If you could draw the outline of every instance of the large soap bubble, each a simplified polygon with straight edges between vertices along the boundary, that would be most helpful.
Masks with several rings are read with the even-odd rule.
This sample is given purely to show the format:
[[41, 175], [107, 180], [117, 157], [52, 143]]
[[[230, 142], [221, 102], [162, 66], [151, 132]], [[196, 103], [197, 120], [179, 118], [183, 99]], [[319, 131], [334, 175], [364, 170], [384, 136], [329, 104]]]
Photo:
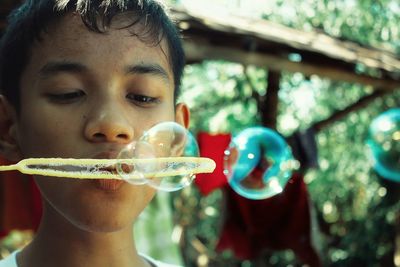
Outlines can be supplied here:
[[277, 133], [269, 128], [259, 127], [253, 127], [243, 131], [233, 139], [227, 150], [225, 151], [224, 172], [232, 189], [242, 196], [254, 200], [264, 199], [275, 195], [282, 192], [290, 177], [294, 168], [298, 167], [298, 162], [294, 160], [291, 150], [283, 138]]
[[373, 167], [378, 174], [384, 178], [397, 182], [400, 182], [400, 108], [394, 108], [383, 113], [373, 120], [369, 128], [367, 143], [372, 157]]
[[[117, 167], [118, 173], [128, 182], [136, 185], [147, 184], [157, 189], [165, 191], [175, 191], [187, 186], [193, 181], [195, 175], [186, 170], [199, 168], [199, 163], [194, 160], [190, 162], [186, 161], [179, 161], [179, 158], [187, 156], [198, 157], [198, 147], [196, 141], [189, 131], [182, 126], [174, 122], [161, 122], [145, 132], [137, 142], [127, 147], [120, 152], [119, 159], [140, 159], [132, 165], [127, 164], [122, 161]], [[165, 176], [159, 176], [158, 173], [170, 173], [173, 175]], [[176, 158], [176, 161], [171, 162], [163, 159]]]

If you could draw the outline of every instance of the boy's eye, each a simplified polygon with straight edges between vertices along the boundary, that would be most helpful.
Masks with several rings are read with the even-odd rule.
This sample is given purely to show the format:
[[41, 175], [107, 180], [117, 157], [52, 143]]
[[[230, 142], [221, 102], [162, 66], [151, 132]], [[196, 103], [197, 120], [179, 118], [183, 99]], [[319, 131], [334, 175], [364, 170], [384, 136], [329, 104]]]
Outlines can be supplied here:
[[144, 95], [133, 94], [129, 94], [125, 97], [128, 99], [133, 102], [137, 103], [138, 104], [144, 105], [148, 105], [156, 103], [160, 100], [159, 99], [155, 97], [146, 96]]
[[82, 97], [86, 95], [85, 94], [82, 90], [78, 90], [76, 91], [64, 93], [48, 93], [46, 94], [49, 99], [55, 102], [62, 103], [70, 103], [78, 100]]

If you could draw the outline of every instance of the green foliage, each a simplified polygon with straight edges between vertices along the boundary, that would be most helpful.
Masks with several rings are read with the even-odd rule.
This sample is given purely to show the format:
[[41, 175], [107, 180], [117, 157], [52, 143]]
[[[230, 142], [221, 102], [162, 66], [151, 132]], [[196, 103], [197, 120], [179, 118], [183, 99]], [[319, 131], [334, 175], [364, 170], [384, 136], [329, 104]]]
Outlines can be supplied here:
[[352, 0], [348, 1], [312, 0], [303, 1], [291, 0], [287, 1], [279, 0], [274, 1], [269, 1], [269, 6], [262, 16], [266, 19], [278, 22], [291, 27], [306, 30], [310, 30], [314, 28], [320, 29], [333, 36], [348, 40], [351, 40], [369, 46], [375, 46], [400, 52], [400, 45], [398, 41], [400, 37], [399, 23], [400, 19], [400, 5], [398, 1], [394, 0], [382, 0], [378, 1], [370, 0]]
[[9, 255], [14, 251], [18, 249], [21, 249], [25, 246], [31, 241], [33, 236], [33, 232], [31, 231], [22, 231], [14, 230], [16, 231], [11, 231], [8, 235], [0, 240], [0, 259], [6, 258]]
[[[193, 132], [203, 131], [214, 132], [234, 132], [254, 124], [258, 123], [258, 113], [256, 103], [252, 96], [252, 89], [246, 81], [246, 77], [243, 75], [244, 71], [243, 66], [236, 64], [224, 62], [205, 62], [205, 63], [186, 67], [185, 77], [183, 82], [184, 88], [181, 99], [188, 104], [191, 109], [192, 117], [191, 123]], [[258, 79], [257, 75], [263, 75], [259, 73], [255, 75], [254, 79]]]
[[[325, 266], [393, 266], [395, 226], [399, 210], [399, 185], [380, 179], [372, 169], [366, 150], [365, 143], [368, 127], [374, 117], [387, 109], [400, 106], [400, 90], [375, 101], [362, 110], [353, 113], [324, 129], [317, 135], [320, 169], [308, 171], [305, 178], [318, 220], [320, 229], [317, 241]], [[337, 38], [354, 41], [366, 46], [373, 46], [400, 54], [400, 2], [396, 0], [341, 0], [337, 1], [323, 0], [283, 0], [261, 1], [254, 0], [238, 1], [225, 0], [213, 1], [203, 1], [210, 10], [215, 6], [224, 6], [231, 12], [249, 16], [257, 16], [295, 28], [307, 31], [319, 30]], [[265, 95], [267, 71], [250, 66], [246, 68], [236, 64], [225, 62], [205, 62], [187, 67], [182, 100], [188, 102], [192, 109], [192, 131], [230, 132], [234, 134], [247, 127], [260, 124], [260, 118], [253, 92]], [[298, 73], [283, 73], [279, 95], [278, 131], [287, 136], [300, 129], [305, 129], [372, 92], [372, 88], [354, 84], [330, 81], [316, 76], [306, 77]], [[291, 251], [271, 252], [254, 261], [238, 262], [229, 251], [218, 255], [213, 251], [218, 238], [218, 231], [222, 217], [223, 197], [218, 190], [208, 197], [202, 197], [195, 188], [184, 199], [193, 205], [176, 217], [177, 221], [186, 216], [186, 244], [183, 251], [188, 255], [188, 266], [196, 266], [197, 257], [201, 254], [189, 241], [194, 239], [202, 242], [213, 266], [295, 266], [299, 265]], [[357, 70], [375, 76], [379, 74], [357, 65]], [[207, 215], [206, 209], [218, 211], [212, 215]], [[178, 192], [174, 199], [183, 199]], [[187, 4], [191, 0], [181, 0]]]
[[368, 108], [352, 114], [318, 134], [320, 170], [309, 172], [306, 177], [311, 197], [322, 217], [323, 224], [328, 227], [325, 236], [326, 247], [324, 249], [324, 255], [328, 255], [326, 260], [328, 266], [388, 266], [382, 263], [392, 258], [395, 217], [399, 209], [398, 201], [392, 201], [395, 190], [399, 190], [399, 185], [386, 182], [378, 177], [371, 168], [364, 142], [367, 135], [368, 126], [373, 118], [382, 111], [400, 105], [398, 92], [375, 101]]
[[[319, 235], [317, 244], [321, 251], [326, 266], [387, 266], [382, 262], [391, 262], [394, 245], [394, 225], [399, 206], [396, 201], [390, 201], [394, 195], [393, 191], [400, 186], [396, 184], [389, 184], [378, 177], [371, 168], [365, 145], [368, 127], [374, 117], [387, 109], [400, 106], [400, 90], [373, 102], [365, 109], [352, 113], [318, 133], [318, 141], [320, 169], [309, 171], [305, 178], [308, 185], [310, 195], [322, 229]], [[230, 132], [234, 134], [244, 128], [259, 124], [259, 118], [251, 90], [256, 90], [261, 94], [265, 93], [267, 75], [265, 70], [251, 67], [245, 70], [241, 65], [224, 62], [206, 62], [200, 65], [190, 66], [187, 69], [182, 100], [188, 102], [193, 110], [192, 117], [192, 128], [193, 132], [202, 131]], [[301, 74], [283, 73], [281, 82], [278, 129], [281, 133], [287, 136], [297, 130], [309, 128], [311, 124], [324, 119], [337, 110], [341, 110], [365, 95], [371, 93], [372, 88], [351, 84], [331, 81], [315, 76], [305, 77]], [[186, 240], [201, 240], [214, 266], [260, 266], [255, 262], [238, 262], [231, 253], [215, 254], [214, 249], [220, 233], [214, 229], [219, 229], [223, 214], [219, 212], [223, 206], [223, 198], [219, 191], [207, 197], [200, 196], [196, 189], [192, 189], [185, 202], [192, 203], [192, 207], [186, 207], [186, 211], [177, 215], [176, 221], [181, 221], [186, 215]], [[270, 262], [271, 266], [284, 266], [297, 263], [291, 251], [281, 251], [264, 256], [263, 262]], [[199, 252], [190, 245], [186, 245], [184, 252], [190, 260], [189, 266], [194, 266]], [[182, 195], [177, 192], [176, 199], [182, 199]], [[210, 216], [205, 210], [215, 210]]]

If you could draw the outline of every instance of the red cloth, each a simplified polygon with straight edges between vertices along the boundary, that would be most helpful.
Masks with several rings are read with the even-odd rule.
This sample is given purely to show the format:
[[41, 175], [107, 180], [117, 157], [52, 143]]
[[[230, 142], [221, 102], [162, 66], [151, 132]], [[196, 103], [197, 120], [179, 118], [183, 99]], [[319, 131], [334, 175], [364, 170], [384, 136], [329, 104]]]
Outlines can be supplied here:
[[227, 184], [227, 180], [223, 172], [224, 151], [227, 149], [231, 140], [231, 134], [217, 134], [215, 135], [203, 132], [200, 132], [197, 137], [198, 142], [201, 156], [206, 157], [213, 159], [216, 163], [216, 168], [213, 173], [209, 174], [200, 174], [196, 175], [196, 179], [194, 181], [203, 195], [206, 195], [216, 189], [224, 186]]
[[[5, 236], [12, 230], [36, 230], [39, 224], [42, 212], [42, 207], [40, 194], [31, 176], [24, 175], [15, 171], [11, 171], [9, 172], [4, 172], [0, 174], [0, 195], [1, 199], [0, 208], [0, 238]], [[0, 165], [8, 165], [12, 163], [0, 158]]]
[[[198, 140], [201, 156], [212, 158], [217, 163], [216, 170], [211, 174], [201, 174], [197, 176], [195, 182], [202, 194], [206, 195], [214, 190], [222, 187], [226, 197], [226, 214], [224, 218], [223, 227], [217, 247], [218, 252], [227, 249], [232, 250], [238, 259], [256, 259], [265, 249], [274, 250], [292, 249], [300, 261], [313, 267], [320, 266], [319, 256], [312, 245], [311, 234], [311, 227], [310, 208], [307, 188], [303, 180], [303, 176], [295, 173], [286, 186], [283, 192], [273, 197], [263, 200], [250, 200], [239, 195], [227, 185], [227, 180], [223, 172], [223, 165], [224, 151], [228, 148], [231, 138], [230, 134], [220, 134], [214, 135], [206, 133], [199, 133]], [[254, 169], [252, 176], [262, 175], [265, 170]]]
[[243, 197], [234, 192], [230, 187], [225, 187], [224, 190], [227, 200], [227, 206], [224, 224], [220, 238], [217, 247], [217, 251], [222, 251], [226, 249], [232, 250], [237, 258], [242, 259], [256, 259], [264, 249], [275, 250], [292, 249], [297, 256], [303, 263], [307, 263], [311, 266], [320, 266], [319, 258], [312, 245], [311, 236], [311, 223], [308, 194], [306, 186], [301, 175], [295, 174], [290, 180], [282, 193], [270, 198], [263, 200], [251, 200]]

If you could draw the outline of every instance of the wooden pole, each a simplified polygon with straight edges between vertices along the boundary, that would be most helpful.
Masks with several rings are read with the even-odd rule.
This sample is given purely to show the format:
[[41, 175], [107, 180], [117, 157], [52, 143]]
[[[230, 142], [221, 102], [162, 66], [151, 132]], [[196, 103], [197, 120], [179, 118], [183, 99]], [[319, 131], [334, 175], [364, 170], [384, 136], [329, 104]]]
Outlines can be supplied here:
[[260, 96], [257, 101], [259, 112], [260, 112], [262, 125], [268, 127], [272, 129], [276, 129], [277, 120], [278, 106], [279, 103], [278, 94], [280, 87], [280, 82], [281, 72], [277, 71], [269, 71], [267, 81], [268, 82], [265, 96]]
[[382, 96], [387, 93], [389, 92], [387, 91], [379, 90], [375, 90], [372, 94], [365, 96], [361, 98], [356, 102], [343, 109], [336, 112], [326, 119], [320, 121], [313, 124], [312, 128], [317, 132], [321, 131], [324, 128], [337, 121], [341, 119], [350, 113], [354, 111], [356, 111], [364, 107], [377, 98]]

